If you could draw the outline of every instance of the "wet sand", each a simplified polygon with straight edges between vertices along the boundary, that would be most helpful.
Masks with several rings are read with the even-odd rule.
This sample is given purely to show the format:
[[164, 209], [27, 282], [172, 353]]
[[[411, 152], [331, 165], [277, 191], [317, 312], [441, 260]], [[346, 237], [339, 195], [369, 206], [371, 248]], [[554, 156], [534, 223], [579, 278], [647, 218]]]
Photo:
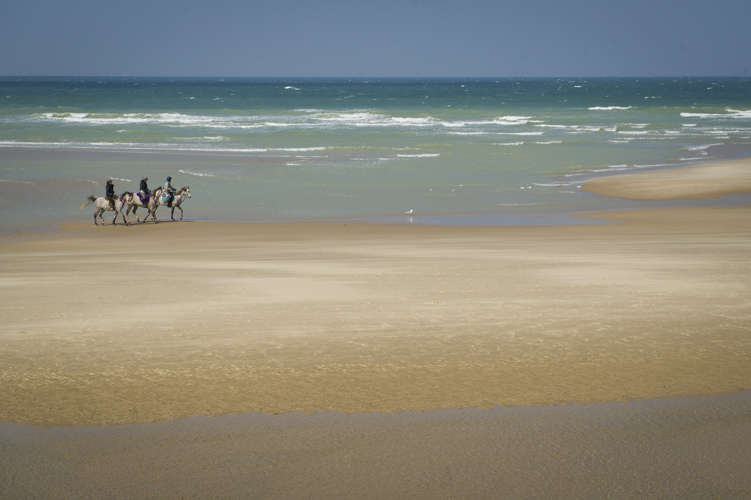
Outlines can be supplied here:
[[0, 488], [5, 487], [3, 499], [43, 500], [96, 498], [117, 499], [169, 498], [249, 499], [405, 499], [599, 499], [612, 498], [748, 499], [751, 495], [751, 445], [751, 392], [731, 396], [575, 406], [498, 408], [490, 411], [465, 410], [379, 415], [301, 414], [202, 417], [160, 424], [86, 428], [40, 428], [0, 423], [0, 449], [11, 458], [10, 467], [0, 468]]
[[[596, 224], [579, 226], [474, 228], [332, 223], [278, 224], [217, 224], [189, 222], [96, 227], [81, 223], [51, 237], [0, 244], [0, 421], [42, 427], [138, 424], [253, 412], [269, 414], [337, 412], [348, 419], [324, 432], [301, 424], [310, 447], [337, 463], [348, 457], [352, 467], [380, 484], [399, 484], [399, 479], [367, 464], [391, 459], [387, 453], [364, 458], [372, 442], [358, 444], [348, 429], [356, 422], [384, 422], [362, 414], [455, 409], [597, 403], [736, 394], [751, 387], [751, 207], [717, 207], [606, 213], [590, 216]], [[39, 444], [40, 458], [19, 464], [31, 441], [19, 436], [44, 430], [17, 426], [0, 432], [5, 458], [15, 460], [17, 472], [47, 470], [53, 451], [71, 459], [70, 470], [82, 485], [90, 481], [72, 449], [96, 442], [95, 431], [86, 431], [57, 448], [52, 437]], [[425, 461], [455, 449], [477, 458], [510, 446], [489, 440], [498, 430], [479, 428], [474, 441], [449, 445], [448, 441], [462, 436], [461, 427], [448, 418], [411, 451]], [[298, 483], [279, 466], [279, 449], [252, 452], [256, 466], [278, 476], [290, 498], [320, 497], [354, 470], [344, 467], [330, 480], [327, 468], [312, 469]], [[725, 185], [712, 196], [738, 192], [737, 183], [725, 181], [750, 164], [744, 159], [738, 168], [666, 171], [669, 185], [682, 184], [680, 196], [705, 196], [707, 184]], [[715, 415], [711, 404], [698, 412], [714, 434], [706, 442], [749, 444], [734, 433], [749, 422]], [[125, 482], [145, 443], [127, 440], [108, 458]], [[637, 177], [618, 176], [598, 181], [599, 194], [639, 197]], [[565, 426], [539, 442], [564, 439], [559, 455], [574, 460], [589, 446]], [[420, 489], [419, 468], [406, 468], [402, 477], [418, 491], [463, 491], [436, 488], [443, 475], [424, 476], [433, 489]], [[665, 458], [691, 451], [691, 435], [683, 433], [665, 442]], [[509, 454], [534, 457], [534, 435], [521, 430]], [[176, 440], [164, 450], [188, 464], [199, 465], [192, 446]], [[473, 461], [463, 478], [485, 484], [491, 461]], [[207, 440], [218, 420], [199, 419], [189, 439]], [[748, 485], [726, 475], [713, 491], [749, 492]], [[388, 442], [401, 434], [379, 423], [371, 432]], [[231, 438], [238, 454], [256, 438], [249, 433]], [[650, 433], [646, 420], [626, 434], [644, 437]], [[530, 414], [532, 428], [545, 427], [545, 418]], [[671, 428], [671, 414], [656, 411], [666, 428]], [[286, 459], [296, 461], [295, 444], [288, 444]], [[692, 468], [704, 460], [696, 447]], [[399, 496], [383, 485], [383, 498]], [[456, 477], [453, 465], [437, 469]], [[333, 439], [346, 448], [327, 447]], [[737, 449], [725, 462], [735, 463]], [[223, 463], [231, 471], [235, 458]], [[466, 464], [467, 455], [451, 464]], [[14, 449], [14, 438], [26, 444]], [[633, 403], [615, 406], [626, 411]]]

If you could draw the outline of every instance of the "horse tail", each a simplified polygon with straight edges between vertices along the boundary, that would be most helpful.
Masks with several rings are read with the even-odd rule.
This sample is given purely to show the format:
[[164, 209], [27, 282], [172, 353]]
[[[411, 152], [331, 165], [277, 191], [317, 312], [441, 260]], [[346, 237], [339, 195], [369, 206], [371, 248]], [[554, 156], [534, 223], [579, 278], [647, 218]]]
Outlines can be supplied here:
[[88, 195], [87, 201], [86, 203], [80, 206], [78, 210], [80, 211], [91, 203], [96, 201], [96, 197], [91, 195], [89, 197]]

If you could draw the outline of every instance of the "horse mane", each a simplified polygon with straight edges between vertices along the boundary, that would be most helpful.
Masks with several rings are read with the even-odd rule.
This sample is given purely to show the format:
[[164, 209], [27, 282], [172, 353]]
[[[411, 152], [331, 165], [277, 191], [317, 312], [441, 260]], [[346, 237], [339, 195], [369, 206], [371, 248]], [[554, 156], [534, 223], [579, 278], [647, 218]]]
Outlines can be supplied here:
[[133, 193], [128, 191], [124, 191], [120, 196], [120, 199], [122, 199], [127, 195], [133, 196]]
[[175, 194], [176, 196], [182, 194], [191, 188], [188, 187], [190, 186], [184, 186], [178, 190]]

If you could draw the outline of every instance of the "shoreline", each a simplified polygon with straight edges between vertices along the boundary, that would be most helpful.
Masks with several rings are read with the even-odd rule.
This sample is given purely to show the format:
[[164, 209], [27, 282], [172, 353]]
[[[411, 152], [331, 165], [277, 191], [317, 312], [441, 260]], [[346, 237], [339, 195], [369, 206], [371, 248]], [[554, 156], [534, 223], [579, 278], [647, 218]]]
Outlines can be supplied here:
[[[334, 222], [452, 226], [536, 226], [575, 225], [582, 220], [578, 214], [638, 209], [645, 199], [652, 200], [651, 208], [666, 208], [678, 206], [704, 207], [717, 205], [711, 198], [749, 191], [749, 158], [740, 158], [749, 151], [740, 144], [713, 148], [712, 155], [717, 158], [708, 163], [656, 167], [645, 170], [633, 170], [626, 173], [602, 172], [577, 174], [572, 177], [558, 178], [559, 187], [574, 190], [565, 196], [580, 197], [581, 201], [535, 212], [513, 210], [498, 212], [488, 207], [468, 211], [442, 212], [434, 209], [408, 216], [403, 211], [363, 213], [356, 213], [347, 218], [290, 216], [266, 215], [247, 213], [247, 220], [233, 220], [226, 218], [211, 205], [201, 206], [196, 213], [189, 205], [188, 218], [200, 212], [206, 219], [191, 219], [196, 222], [265, 224], [270, 223]], [[45, 237], [59, 231], [61, 227], [90, 222], [88, 214], [71, 212], [71, 207], [78, 207], [92, 191], [92, 175], [84, 175], [79, 179], [64, 181], [38, 179], [26, 181], [0, 180], [2, 207], [6, 211], [4, 221], [0, 226], [0, 242], [22, 238], [27, 239], [36, 238], [38, 232]], [[180, 156], [186, 164], [214, 160], [220, 161], [227, 156], [209, 152], [164, 151], [160, 152], [138, 152], [126, 150], [62, 150], [39, 148], [5, 147], [0, 149], [5, 161], [42, 161], [47, 163], [55, 161], [84, 163], [121, 161], [136, 162], [158, 161], [160, 155]], [[678, 197], [668, 195], [646, 198], [599, 191], [602, 185], [612, 185], [610, 179], [635, 176], [640, 179], [646, 175], [655, 177], [658, 191], [665, 191], [663, 179], [679, 179], [679, 184], [695, 192], [702, 182], [718, 184], [711, 192]], [[27, 200], [53, 192], [63, 194], [63, 198], [52, 203], [45, 212], [26, 206]], [[748, 203], [738, 194], [728, 199], [727, 204], [736, 206]], [[712, 171], [736, 164], [735, 171], [720, 174]], [[254, 157], [261, 158], [265, 155], [228, 155], [246, 161]], [[708, 174], [691, 179], [687, 172], [706, 170]], [[54, 213], [65, 214], [64, 218], [56, 219]], [[677, 177], [666, 172], [681, 172]], [[725, 181], [735, 176], [736, 182]]]

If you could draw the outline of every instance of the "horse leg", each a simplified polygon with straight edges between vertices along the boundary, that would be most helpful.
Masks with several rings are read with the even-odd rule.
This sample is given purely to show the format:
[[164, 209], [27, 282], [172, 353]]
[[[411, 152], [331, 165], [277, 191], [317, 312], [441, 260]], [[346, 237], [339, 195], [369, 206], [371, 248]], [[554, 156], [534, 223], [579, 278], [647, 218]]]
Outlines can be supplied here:
[[183, 210], [179, 204], [177, 207], [180, 211], [181, 212], [180, 219], [181, 220], [183, 220], [184, 211]]
[[174, 222], [175, 219], [174, 218], [174, 211], [176, 207], [173, 205], [171, 208], [171, 218]]
[[98, 226], [97, 217], [97, 216], [99, 212], [99, 210], [97, 209], [94, 214], [94, 221], [96, 226]]

